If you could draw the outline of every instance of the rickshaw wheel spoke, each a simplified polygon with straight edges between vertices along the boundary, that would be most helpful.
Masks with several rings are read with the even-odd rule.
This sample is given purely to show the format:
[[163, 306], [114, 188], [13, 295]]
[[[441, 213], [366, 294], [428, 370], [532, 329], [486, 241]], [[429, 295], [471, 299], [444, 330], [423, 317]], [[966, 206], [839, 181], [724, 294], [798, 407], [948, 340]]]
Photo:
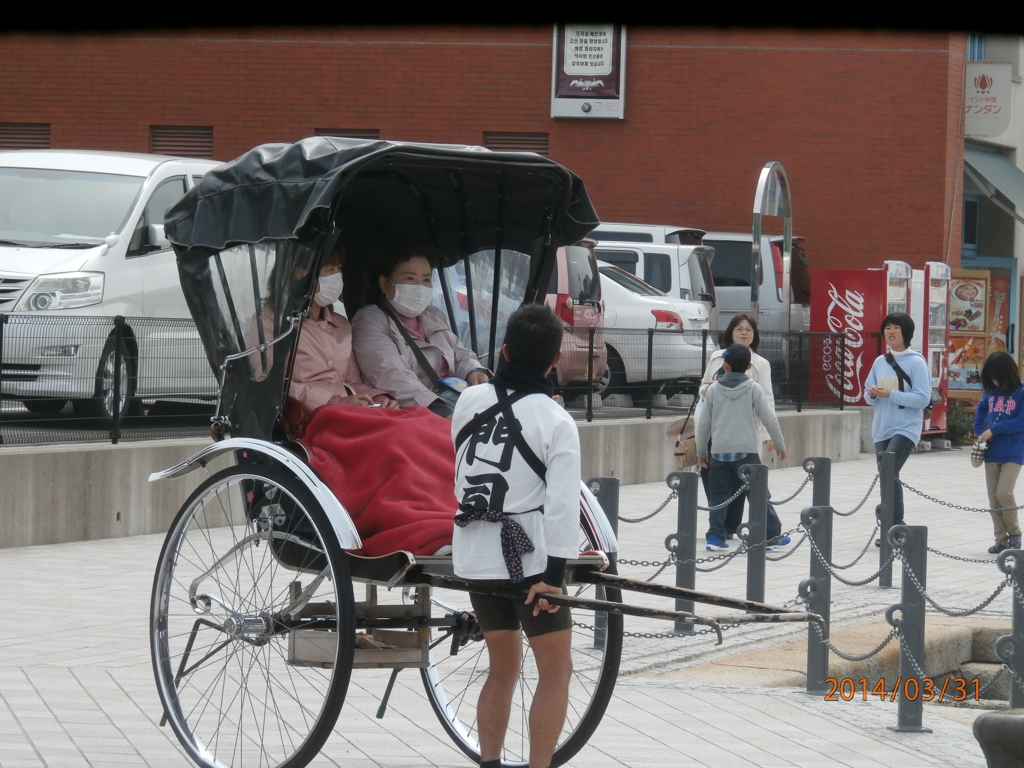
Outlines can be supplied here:
[[[151, 605], [151, 649], [157, 686], [167, 719], [189, 756], [200, 766], [215, 768], [275, 767], [301, 768], [316, 756], [330, 734], [343, 703], [352, 666], [355, 630], [354, 607], [347, 560], [323, 511], [305, 487], [290, 474], [275, 466], [239, 465], [213, 475], [196, 490], [180, 510], [165, 541], [156, 572]], [[337, 605], [337, 616], [316, 615], [315, 626], [293, 628], [311, 619], [283, 614], [305, 585], [311, 592], [305, 603]]]

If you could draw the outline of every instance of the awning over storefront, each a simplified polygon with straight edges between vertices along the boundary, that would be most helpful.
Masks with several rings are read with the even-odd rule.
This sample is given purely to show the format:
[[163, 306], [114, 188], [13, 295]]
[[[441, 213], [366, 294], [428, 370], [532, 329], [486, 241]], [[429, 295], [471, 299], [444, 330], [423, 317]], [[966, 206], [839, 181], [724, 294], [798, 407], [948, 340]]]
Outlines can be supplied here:
[[992, 188], [1002, 193], [1020, 210], [1024, 210], [1024, 173], [1005, 156], [997, 152], [970, 146], [965, 146], [965, 172], [978, 185], [991, 201], [1022, 223], [1024, 219], [1019, 213], [1003, 203], [995, 197]]

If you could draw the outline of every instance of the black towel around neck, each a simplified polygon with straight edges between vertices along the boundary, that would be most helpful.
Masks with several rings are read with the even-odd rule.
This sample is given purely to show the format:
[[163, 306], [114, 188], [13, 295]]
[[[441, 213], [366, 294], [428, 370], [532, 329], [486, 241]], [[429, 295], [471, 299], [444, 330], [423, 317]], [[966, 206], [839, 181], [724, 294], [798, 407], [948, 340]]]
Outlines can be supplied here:
[[538, 371], [520, 363], [512, 361], [505, 361], [491, 381], [495, 385], [510, 390], [544, 394], [551, 396], [554, 390], [552, 382]]

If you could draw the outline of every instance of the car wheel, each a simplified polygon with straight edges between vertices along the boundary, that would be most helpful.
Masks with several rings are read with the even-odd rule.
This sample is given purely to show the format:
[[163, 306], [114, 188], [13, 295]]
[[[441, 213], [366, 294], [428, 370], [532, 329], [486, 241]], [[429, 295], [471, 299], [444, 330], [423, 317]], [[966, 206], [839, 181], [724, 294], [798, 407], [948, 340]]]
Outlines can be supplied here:
[[626, 392], [627, 383], [624, 364], [620, 356], [612, 346], [607, 345], [607, 365], [603, 375], [600, 379], [595, 381], [595, 393], [603, 396], [613, 394]]
[[115, 407], [115, 366], [117, 365], [116, 340], [109, 338], [104, 348], [96, 371], [94, 397], [73, 402], [76, 417], [101, 420], [103, 428], [110, 428], [116, 411], [122, 420], [130, 415], [139, 407], [136, 398], [137, 381], [135, 369], [136, 362], [123, 342], [120, 343], [120, 393]]

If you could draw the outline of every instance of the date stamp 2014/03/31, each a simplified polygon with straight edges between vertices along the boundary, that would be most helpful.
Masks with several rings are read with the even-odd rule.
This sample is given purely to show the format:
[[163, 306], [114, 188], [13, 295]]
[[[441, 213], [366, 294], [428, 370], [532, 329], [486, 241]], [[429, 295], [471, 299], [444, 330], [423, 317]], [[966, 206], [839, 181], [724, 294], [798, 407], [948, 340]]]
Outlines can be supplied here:
[[830, 688], [823, 698], [827, 701], [850, 701], [858, 697], [866, 701], [871, 695], [883, 700], [895, 701], [899, 695], [908, 701], [921, 700], [927, 702], [935, 701], [940, 702], [947, 701], [962, 702], [971, 698], [975, 701], [980, 700], [981, 686], [978, 678], [969, 679], [945, 677], [939, 687], [930, 679], [903, 678], [899, 677], [891, 688], [883, 677], [871, 687], [867, 678], [856, 680], [849, 678], [827, 678], [825, 682]]

